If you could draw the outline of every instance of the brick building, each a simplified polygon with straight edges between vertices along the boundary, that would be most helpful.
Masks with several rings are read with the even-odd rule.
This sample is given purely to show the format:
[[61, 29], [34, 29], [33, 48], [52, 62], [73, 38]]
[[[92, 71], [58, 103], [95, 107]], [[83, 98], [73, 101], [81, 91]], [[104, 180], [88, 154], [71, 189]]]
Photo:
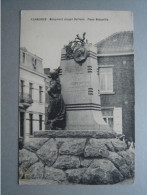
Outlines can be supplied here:
[[34, 131], [44, 130], [45, 110], [45, 81], [46, 77], [45, 77], [41, 58], [31, 53], [25, 48], [20, 48], [20, 68], [19, 89], [19, 136], [20, 138], [24, 138], [24, 141], [33, 136]]
[[135, 139], [135, 135], [134, 106], [135, 102], [134, 95], [134, 60], [133, 37], [133, 32], [131, 31], [122, 32], [116, 33], [94, 45], [97, 47], [97, 58], [99, 70], [100, 86], [101, 104], [102, 108], [102, 112], [104, 119], [116, 132], [125, 134], [127, 138], [131, 138]]

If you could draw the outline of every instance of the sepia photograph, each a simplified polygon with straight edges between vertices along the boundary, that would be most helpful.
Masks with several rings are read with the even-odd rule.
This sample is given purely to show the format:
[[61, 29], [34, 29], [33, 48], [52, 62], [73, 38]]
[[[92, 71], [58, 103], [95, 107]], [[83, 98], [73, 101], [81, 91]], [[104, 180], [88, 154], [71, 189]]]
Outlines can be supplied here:
[[19, 98], [18, 107], [19, 115], [18, 144], [19, 148], [18, 159], [18, 176], [20, 185], [101, 185], [124, 184], [133, 184], [135, 177], [135, 95], [134, 72], [134, 40], [133, 13], [130, 11], [103, 11], [81, 10], [22, 10], [20, 18], [20, 48], [19, 81]]

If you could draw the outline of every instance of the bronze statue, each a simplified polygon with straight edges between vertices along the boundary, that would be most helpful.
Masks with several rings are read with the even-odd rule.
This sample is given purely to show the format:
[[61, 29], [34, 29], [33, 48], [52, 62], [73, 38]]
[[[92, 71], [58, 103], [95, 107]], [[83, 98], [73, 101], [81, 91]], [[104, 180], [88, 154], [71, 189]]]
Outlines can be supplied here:
[[65, 120], [66, 115], [64, 102], [61, 93], [61, 86], [59, 76], [59, 69], [54, 70], [56, 71], [50, 72], [51, 73], [47, 76], [50, 78], [51, 78], [50, 85], [47, 90], [48, 93], [50, 97], [50, 99], [48, 107], [48, 119], [47, 124], [49, 124], [51, 130], [55, 130], [64, 129], [65, 127], [66, 118]]
[[69, 59], [73, 59], [78, 63], [81, 65], [86, 59], [87, 59], [88, 55], [86, 48], [84, 47], [86, 43], [88, 43], [87, 39], [85, 43], [85, 37], [86, 33], [84, 31], [82, 39], [79, 35], [78, 33], [76, 36], [76, 37], [74, 41], [70, 41], [69, 44], [65, 46], [66, 54], [66, 58]]
[[83, 38], [80, 37], [78, 33], [76, 36], [75, 41], [81, 42], [81, 44], [84, 44], [85, 42], [84, 43], [85, 39], [86, 32], [83, 33]]

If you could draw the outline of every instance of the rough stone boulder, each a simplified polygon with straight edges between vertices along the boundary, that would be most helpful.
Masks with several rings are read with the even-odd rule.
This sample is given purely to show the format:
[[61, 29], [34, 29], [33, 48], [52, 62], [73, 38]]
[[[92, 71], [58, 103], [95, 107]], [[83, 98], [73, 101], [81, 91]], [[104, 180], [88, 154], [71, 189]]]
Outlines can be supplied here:
[[90, 139], [85, 148], [84, 152], [84, 156], [87, 157], [96, 157], [101, 158], [105, 157], [104, 158], [108, 156], [109, 154], [109, 152], [105, 144], [106, 140], [104, 139]]
[[117, 153], [121, 156], [121, 157], [125, 159], [125, 160], [128, 165], [132, 165], [133, 164], [135, 159], [135, 155], [134, 152], [130, 151], [131, 150], [127, 150], [125, 151], [121, 151]]
[[127, 151], [122, 151], [118, 152], [119, 155], [123, 158], [124, 158], [125, 161], [128, 166], [130, 171], [129, 172], [130, 175], [128, 176], [132, 177], [130, 176], [134, 177], [135, 165], [135, 155], [134, 151], [126, 150]]
[[34, 152], [38, 150], [48, 139], [49, 138], [41, 138], [43, 139], [35, 138], [30, 138], [29, 141], [24, 144], [24, 148], [30, 151]]
[[67, 142], [72, 142], [73, 140], [73, 138], [55, 138], [56, 143], [58, 148], [60, 148], [60, 147], [63, 143], [69, 141]]
[[93, 160], [94, 159], [88, 159], [80, 158], [80, 162], [81, 162], [80, 166], [83, 167], [89, 167]]
[[127, 146], [125, 142], [120, 140], [121, 139], [112, 139], [112, 141], [111, 142], [116, 152], [118, 151], [122, 151], [127, 149]]
[[71, 169], [66, 171], [67, 178], [69, 182], [73, 183], [77, 183], [78, 184], [82, 183], [82, 179], [83, 175], [86, 170], [86, 168], [79, 168], [77, 169]]
[[87, 184], [108, 184], [115, 183], [119, 182], [123, 180], [123, 176], [122, 175], [119, 171], [113, 164], [111, 161], [104, 159], [95, 159], [87, 169], [84, 174], [82, 179], [82, 183]]
[[53, 164], [56, 160], [58, 155], [58, 151], [56, 143], [54, 140], [55, 139], [51, 139], [45, 143], [37, 152], [38, 153], [36, 153], [40, 160], [44, 162], [44, 164], [49, 165], [47, 166], [52, 166]]
[[[134, 177], [135, 162], [135, 152], [133, 147], [128, 149], [125, 142], [118, 139], [113, 132], [109, 132], [104, 133], [96, 131], [75, 131], [49, 131], [41, 134], [41, 138], [31, 138], [29, 142], [25, 143], [24, 148], [19, 151], [19, 175], [20, 181], [38, 181], [45, 181], [50, 184], [114, 184]], [[46, 134], [48, 136], [45, 138]]]
[[44, 175], [43, 176], [44, 172], [44, 165], [40, 162], [38, 162], [34, 164], [30, 167], [29, 168], [26, 172], [24, 176], [25, 179], [42, 179]]
[[66, 175], [64, 171], [62, 170], [51, 167], [47, 167], [46, 165], [45, 170], [45, 174], [44, 178], [48, 180], [60, 182], [58, 183], [62, 182], [60, 183], [64, 182], [67, 182]]
[[76, 139], [70, 140], [72, 139], [68, 140], [68, 138], [61, 146], [59, 150], [59, 154], [75, 155], [79, 155], [83, 154], [84, 149], [86, 141], [86, 139]]
[[105, 143], [104, 141], [106, 147], [107, 147], [108, 150], [114, 152], [115, 150], [114, 145], [113, 147], [112, 141], [115, 139], [105, 139]]
[[23, 168], [19, 167], [19, 179], [23, 179], [24, 177], [25, 170]]
[[116, 167], [117, 168], [118, 168], [122, 175], [126, 178], [130, 178], [131, 176], [130, 170], [130, 166], [127, 165], [125, 159], [118, 154], [114, 152], [109, 152], [108, 160], [109, 159], [112, 163], [113, 161], [113, 163]]
[[19, 151], [19, 166], [20, 168], [24, 168], [27, 169], [28, 168], [33, 164], [38, 161], [38, 159], [36, 155], [37, 154], [33, 154], [35, 153], [29, 151], [25, 149], [23, 149]]
[[80, 162], [79, 157], [75, 156], [65, 155], [61, 155], [63, 156], [59, 156], [56, 161], [54, 165], [53, 163], [53, 167], [61, 169], [67, 169], [78, 168], [80, 166]]

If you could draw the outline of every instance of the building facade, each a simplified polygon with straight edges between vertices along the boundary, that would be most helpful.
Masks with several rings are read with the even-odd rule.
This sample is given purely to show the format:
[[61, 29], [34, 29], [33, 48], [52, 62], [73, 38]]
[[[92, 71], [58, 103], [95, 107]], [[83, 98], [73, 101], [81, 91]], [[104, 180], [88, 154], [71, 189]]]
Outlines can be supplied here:
[[48, 117], [48, 108], [50, 100], [49, 94], [48, 94], [47, 90], [50, 85], [50, 78], [48, 76], [50, 73], [50, 68], [44, 68], [44, 73], [46, 77], [45, 84], [45, 129], [48, 130], [50, 129], [50, 125], [47, 123]]
[[123, 133], [128, 138], [135, 139], [135, 117], [134, 110], [135, 102], [134, 95], [135, 97], [134, 86], [134, 60], [133, 37], [133, 32], [131, 31], [122, 32], [116, 33], [94, 45], [97, 47], [97, 58], [99, 70], [100, 87], [100, 91], [102, 111], [103, 117], [106, 122], [112, 128], [118, 133]]
[[24, 143], [28, 139], [33, 136], [34, 131], [40, 131], [45, 129], [45, 124], [44, 126], [45, 118], [45, 81], [46, 77], [44, 76], [44, 72], [41, 58], [31, 53], [25, 48], [21, 48], [20, 51], [20, 67], [19, 88], [19, 137], [24, 139]]

